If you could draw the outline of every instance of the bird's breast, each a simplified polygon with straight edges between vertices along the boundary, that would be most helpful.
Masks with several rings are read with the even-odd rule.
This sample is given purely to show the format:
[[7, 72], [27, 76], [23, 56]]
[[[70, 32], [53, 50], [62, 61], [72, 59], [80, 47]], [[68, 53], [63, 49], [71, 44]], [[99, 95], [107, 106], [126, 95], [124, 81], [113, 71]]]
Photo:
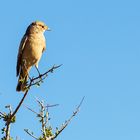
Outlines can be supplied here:
[[28, 65], [32, 65], [31, 66], [38, 62], [40, 59], [42, 55], [42, 52], [46, 44], [45, 42], [45, 38], [43, 34], [39, 34], [41, 35], [30, 35], [28, 38], [25, 48], [23, 56], [28, 63]]

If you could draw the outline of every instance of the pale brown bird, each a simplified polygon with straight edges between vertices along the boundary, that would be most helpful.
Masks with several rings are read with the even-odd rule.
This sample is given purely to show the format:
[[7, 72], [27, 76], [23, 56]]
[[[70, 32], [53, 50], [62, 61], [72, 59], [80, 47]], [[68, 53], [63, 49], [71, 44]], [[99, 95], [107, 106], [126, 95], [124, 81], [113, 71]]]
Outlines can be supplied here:
[[20, 45], [17, 59], [16, 74], [18, 76], [19, 76], [18, 82], [16, 90], [19, 92], [20, 91], [25, 91], [27, 83], [28, 77], [29, 72], [32, 66], [36, 66], [34, 67], [38, 68], [38, 64], [42, 55], [43, 52], [46, 48], [46, 43], [44, 34], [45, 30], [50, 30], [47, 25], [40, 21], [36, 21], [32, 23], [28, 26], [28, 27], [25, 34], [22, 39], [20, 43]]

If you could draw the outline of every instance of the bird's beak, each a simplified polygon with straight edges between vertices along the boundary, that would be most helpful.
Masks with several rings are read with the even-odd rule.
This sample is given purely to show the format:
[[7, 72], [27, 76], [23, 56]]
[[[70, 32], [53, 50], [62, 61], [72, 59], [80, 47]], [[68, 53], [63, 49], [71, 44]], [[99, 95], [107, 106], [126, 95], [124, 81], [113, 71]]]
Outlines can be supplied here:
[[45, 26], [45, 30], [50, 31], [52, 30], [47, 26]]
[[51, 31], [50, 27], [49, 29], [48, 27], [47, 31]]

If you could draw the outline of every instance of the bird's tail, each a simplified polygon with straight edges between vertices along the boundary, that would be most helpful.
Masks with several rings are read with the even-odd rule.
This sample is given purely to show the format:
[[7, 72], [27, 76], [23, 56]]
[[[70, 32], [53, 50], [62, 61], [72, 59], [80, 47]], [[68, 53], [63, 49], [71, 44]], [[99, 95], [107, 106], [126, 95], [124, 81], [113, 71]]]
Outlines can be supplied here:
[[[24, 73], [21, 71], [18, 82], [16, 89], [17, 92], [23, 91], [24, 93], [27, 88], [27, 84], [28, 74], [24, 74], [26, 73], [22, 74]], [[23, 77], [23, 75], [24, 75], [24, 76]]]

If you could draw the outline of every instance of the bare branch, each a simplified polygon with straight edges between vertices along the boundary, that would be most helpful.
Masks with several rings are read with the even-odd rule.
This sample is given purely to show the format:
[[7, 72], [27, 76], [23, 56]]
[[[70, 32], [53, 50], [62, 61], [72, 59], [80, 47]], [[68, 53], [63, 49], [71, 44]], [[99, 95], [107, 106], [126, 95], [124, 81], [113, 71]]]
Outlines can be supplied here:
[[10, 124], [11, 123], [7, 124], [6, 129], [6, 140], [10, 140]]
[[[53, 73], [54, 70], [60, 67], [60, 66], [62, 66], [62, 64], [61, 65], [55, 66], [55, 65], [50, 69], [46, 72], [42, 74], [39, 75], [39, 76], [36, 77], [31, 79], [31, 81], [35, 82], [35, 83], [32, 83], [32, 85], [31, 86], [35, 85], [36, 84], [42, 81], [43, 80], [48, 76], [48, 73]], [[39, 80], [39, 81], [36, 81], [36, 80]], [[36, 82], [35, 81], [36, 81]]]
[[58, 106], [60, 104], [51, 104], [53, 105], [47, 104], [48, 105], [44, 107], [48, 108]]
[[3, 118], [5, 115], [5, 113], [0, 112], [0, 116]]
[[29, 132], [29, 130], [28, 129], [24, 129], [25, 132], [32, 137], [37, 140], [39, 139], [37, 137], [33, 135], [33, 132]]
[[76, 117], [77, 112], [78, 113], [81, 106], [83, 102], [85, 97], [83, 97], [80, 103], [76, 109], [73, 113], [71, 117], [63, 124], [65, 125], [61, 125], [63, 126], [58, 130], [57, 131], [53, 137], [51, 138], [54, 139], [66, 128], [73, 118], [75, 115]]
[[32, 109], [25, 105], [24, 105], [27, 109], [34, 113], [38, 116], [41, 115], [39, 114]]
[[45, 75], [46, 75], [51, 72], [52, 72], [56, 69], [60, 67], [61, 65], [57, 66], [54, 66], [46, 72], [43, 74], [41, 74], [41, 75], [31, 79], [26, 91], [25, 92], [23, 97], [19, 103], [15, 110], [12, 114], [10, 118], [11, 120], [12, 118], [17, 112], [24, 100], [27, 95], [29, 90], [32, 85], [32, 84], [35, 80], [39, 79]]
[[56, 69], [60, 67], [61, 65], [57, 66], [54, 66], [46, 72], [42, 74], [40, 74], [40, 75], [36, 77], [31, 79], [29, 76], [29, 79], [30, 81], [28, 85], [27, 84], [27, 88], [22, 98], [14, 111], [12, 113], [12, 109], [11, 106], [9, 106], [5, 107], [9, 109], [9, 114], [7, 114], [5, 115], [4, 113], [0, 112], [0, 117], [2, 117], [6, 123], [5, 122], [6, 127], [5, 134], [6, 132], [6, 137], [5, 135], [6, 140], [9, 140], [10, 138], [10, 124], [14, 122], [15, 121], [14, 118], [15, 120], [15, 115], [18, 111], [26, 97], [30, 88], [34, 85], [39, 83], [40, 82], [48, 76], [47, 74], [51, 72], [51, 73]]
[[[10, 118], [11, 120], [14, 115], [15, 117], [15, 115], [19, 109], [23, 102], [28, 93], [29, 89], [27, 89], [23, 97], [19, 103], [15, 110], [12, 114]], [[31, 81], [30, 84], [31, 86]]]
[[5, 108], [8, 108], [10, 113], [11, 115], [12, 113], [12, 109], [11, 105], [6, 105]]

